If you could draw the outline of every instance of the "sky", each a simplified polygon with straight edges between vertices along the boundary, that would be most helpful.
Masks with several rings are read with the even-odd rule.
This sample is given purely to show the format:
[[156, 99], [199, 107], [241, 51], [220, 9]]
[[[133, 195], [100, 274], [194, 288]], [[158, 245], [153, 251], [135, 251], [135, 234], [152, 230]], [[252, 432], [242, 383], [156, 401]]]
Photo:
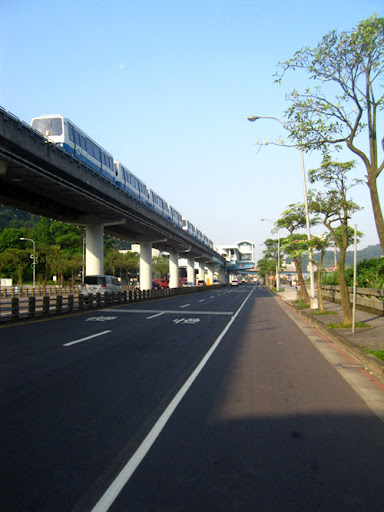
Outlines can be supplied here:
[[[292, 71], [281, 85], [273, 83], [280, 63], [305, 46], [316, 46], [330, 30], [348, 31], [374, 13], [384, 17], [384, 0], [325, 0], [318, 2], [300, 0], [265, 2], [253, 0], [68, 0], [64, 3], [41, 0], [0, 0], [0, 105], [27, 123], [33, 118], [45, 114], [59, 113], [68, 117], [201, 230], [216, 244], [234, 244], [241, 240], [254, 241], [256, 261], [262, 256], [263, 242], [272, 236], [273, 223], [290, 204], [304, 201], [300, 152], [294, 148], [256, 145], [257, 140], [273, 141], [286, 136], [283, 126], [272, 120], [247, 121], [249, 115], [272, 116], [283, 119], [288, 105], [286, 97], [293, 89], [304, 90], [308, 84], [307, 76]], [[361, 185], [353, 190], [354, 198], [364, 209], [351, 219], [364, 234], [360, 248], [378, 243], [367, 186]], [[321, 156], [318, 152], [304, 156], [306, 170], [320, 166]], [[361, 163], [357, 161], [356, 176], [363, 178], [365, 173]], [[346, 160], [354, 159], [353, 153], [347, 153]], [[326, 229], [314, 228], [315, 235]]]

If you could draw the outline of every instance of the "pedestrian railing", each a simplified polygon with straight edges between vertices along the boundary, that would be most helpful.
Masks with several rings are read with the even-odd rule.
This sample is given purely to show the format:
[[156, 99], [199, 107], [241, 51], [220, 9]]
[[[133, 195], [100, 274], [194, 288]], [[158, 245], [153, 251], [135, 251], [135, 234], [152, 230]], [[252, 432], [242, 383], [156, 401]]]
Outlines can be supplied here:
[[[356, 287], [356, 307], [359, 309], [374, 313], [381, 315], [384, 315], [384, 289], [378, 289], [366, 288]], [[323, 297], [326, 300], [332, 301], [337, 303], [341, 303], [340, 292], [340, 287], [336, 285], [322, 285]], [[353, 298], [353, 287], [348, 287], [349, 296], [352, 303]]]

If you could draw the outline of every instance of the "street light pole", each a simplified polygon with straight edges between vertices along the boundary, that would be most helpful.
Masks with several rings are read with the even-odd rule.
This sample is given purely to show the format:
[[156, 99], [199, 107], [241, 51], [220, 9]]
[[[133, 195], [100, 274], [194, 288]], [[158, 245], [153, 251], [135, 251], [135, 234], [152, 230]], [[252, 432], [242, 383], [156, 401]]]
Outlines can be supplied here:
[[[279, 228], [277, 228], [278, 244], [277, 251], [277, 255], [276, 274], [276, 288], [278, 292], [280, 288], [280, 241]], [[274, 222], [270, 219], [264, 218], [260, 220], [263, 221], [269, 221], [273, 223], [274, 225]]]
[[[302, 176], [304, 195], [304, 201], [306, 221], [307, 239], [309, 243], [311, 238], [310, 231], [309, 214], [308, 209], [307, 196], [306, 177], [305, 173], [304, 156], [302, 147], [300, 145]], [[310, 290], [311, 308], [316, 309], [317, 307], [317, 302], [315, 290], [315, 284], [314, 275], [313, 264], [311, 260], [312, 252], [313, 251], [309, 250], [309, 257], [310, 255], [309, 263], [310, 285]], [[259, 119], [271, 119], [276, 121], [280, 123], [284, 128], [288, 130], [288, 128], [284, 122], [279, 119], [275, 117], [267, 116], [249, 116], [248, 119], [249, 121], [253, 122]]]
[[35, 288], [35, 261], [36, 263], [35, 254], [35, 243], [33, 239], [21, 237], [20, 240], [22, 240], [31, 241], [33, 245], [33, 252], [32, 261], [33, 279], [33, 288]]

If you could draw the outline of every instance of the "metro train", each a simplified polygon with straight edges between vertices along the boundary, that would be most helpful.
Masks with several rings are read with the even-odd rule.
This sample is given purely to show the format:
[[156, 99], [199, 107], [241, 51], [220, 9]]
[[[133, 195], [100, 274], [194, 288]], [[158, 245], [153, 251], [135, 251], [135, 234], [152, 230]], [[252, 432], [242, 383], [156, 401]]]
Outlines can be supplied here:
[[165, 218], [178, 227], [184, 230], [208, 247], [213, 248], [213, 242], [169, 204], [122, 164], [114, 159], [112, 155], [94, 141], [71, 121], [62, 115], [48, 115], [33, 118], [31, 124], [32, 128], [44, 136], [48, 141], [53, 143], [111, 181], [117, 187], [121, 189], [127, 194]]

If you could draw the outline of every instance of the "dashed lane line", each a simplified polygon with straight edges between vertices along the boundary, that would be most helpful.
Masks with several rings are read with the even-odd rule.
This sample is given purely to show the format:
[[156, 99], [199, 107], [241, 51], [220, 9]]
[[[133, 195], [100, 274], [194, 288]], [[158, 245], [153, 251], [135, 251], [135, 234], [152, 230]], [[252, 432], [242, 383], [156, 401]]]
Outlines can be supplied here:
[[109, 330], [107, 330], [93, 335], [92, 335], [70, 342], [63, 344], [63, 346], [67, 347], [72, 345], [80, 343], [91, 339], [97, 337], [107, 334], [113, 331]]
[[181, 314], [185, 315], [186, 313], [190, 314], [203, 315], [218, 315], [231, 316], [235, 313], [232, 311], [196, 311], [182, 310], [184, 311], [176, 310], [157, 310], [135, 309], [124, 310], [122, 309], [107, 309], [99, 311], [107, 311], [111, 313], [130, 314], [134, 314], [138, 313], [145, 314], [154, 314], [152, 315], [161, 314], [177, 314], [175, 315]]
[[162, 315], [165, 313], [161, 312], [156, 314], [155, 314], [151, 316], [147, 317], [147, 319], [151, 319]]

